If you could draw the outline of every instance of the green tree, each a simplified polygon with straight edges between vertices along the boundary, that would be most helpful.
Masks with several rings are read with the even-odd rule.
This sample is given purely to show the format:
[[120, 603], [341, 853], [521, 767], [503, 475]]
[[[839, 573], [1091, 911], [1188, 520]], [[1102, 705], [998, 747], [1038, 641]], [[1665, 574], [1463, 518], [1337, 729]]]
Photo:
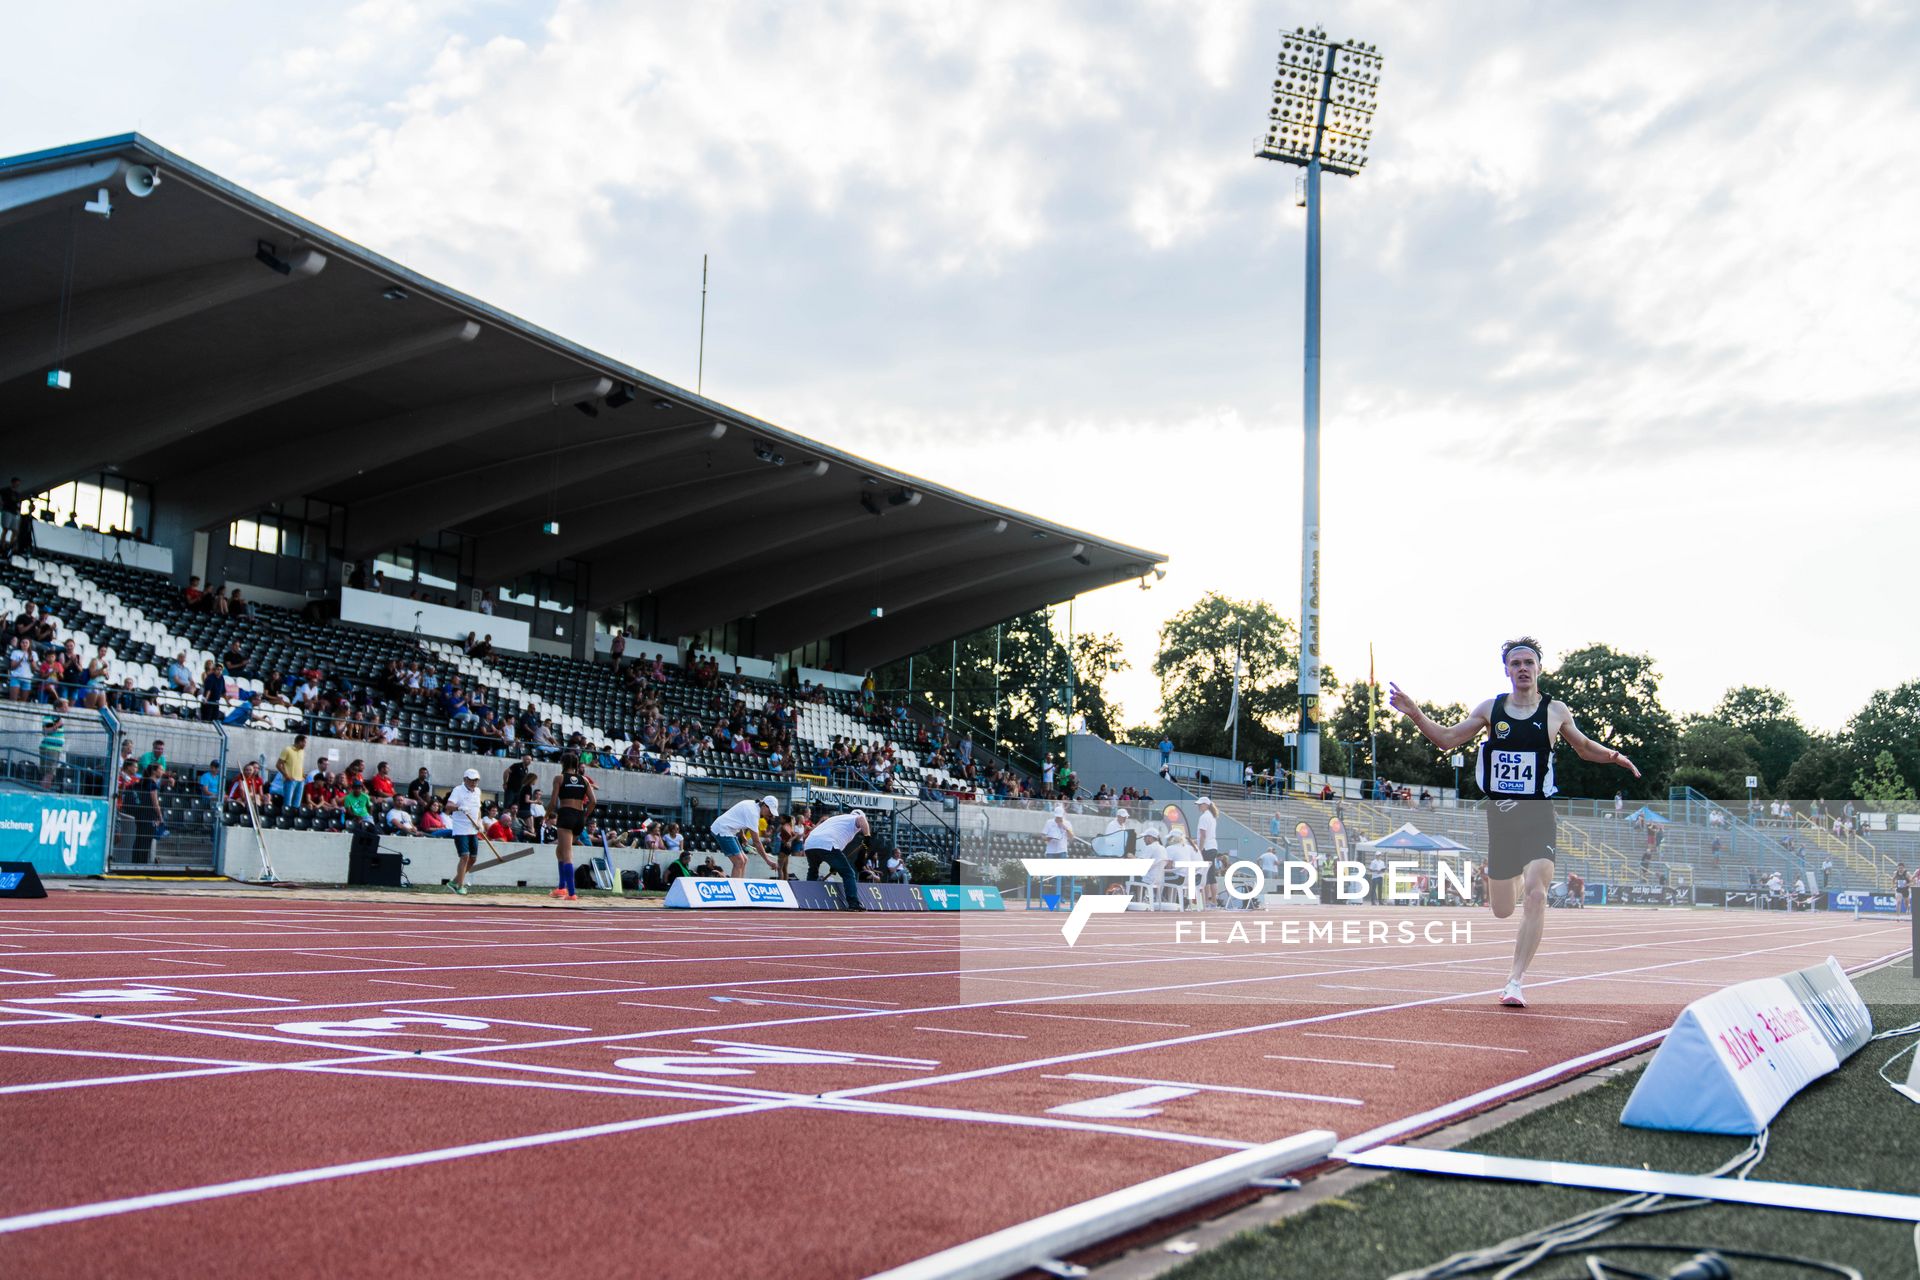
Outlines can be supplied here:
[[1677, 759], [1678, 726], [1659, 700], [1659, 676], [1650, 655], [1624, 653], [1603, 644], [1592, 644], [1563, 655], [1557, 667], [1541, 676], [1542, 692], [1569, 705], [1578, 727], [1591, 739], [1628, 754], [1643, 775], [1638, 779], [1617, 766], [1588, 762], [1563, 751], [1556, 766], [1556, 784], [1561, 794], [1599, 798], [1620, 791], [1633, 798], [1664, 798]]
[[[1440, 750], [1423, 737], [1408, 718], [1392, 710], [1387, 703], [1385, 688], [1375, 685], [1377, 733], [1368, 733], [1368, 685], [1362, 684], [1348, 688], [1340, 706], [1324, 729], [1322, 754], [1323, 766], [1329, 771], [1343, 771], [1350, 776], [1373, 778], [1374, 770], [1368, 751], [1378, 748], [1378, 776], [1411, 785], [1427, 785], [1450, 791], [1455, 783], [1450, 753]], [[1468, 709], [1458, 704], [1422, 703], [1423, 710], [1438, 723], [1453, 724], [1465, 718]], [[1463, 788], [1467, 774], [1462, 770]]]
[[1017, 616], [886, 665], [874, 672], [876, 691], [889, 703], [905, 702], [927, 716], [945, 713], [959, 730], [992, 747], [996, 753], [1033, 772], [1047, 756], [1062, 757], [1070, 710], [1085, 715], [1089, 731], [1110, 738], [1117, 726], [1119, 709], [1108, 696], [1107, 680], [1128, 667], [1120, 641], [1111, 634], [1075, 636], [1071, 665], [1064, 635], [1055, 629], [1046, 610]]
[[1877, 753], [1872, 771], [1857, 774], [1854, 785], [1854, 794], [1868, 810], [1897, 813], [1920, 813], [1920, 797], [1899, 771], [1895, 758], [1889, 750]]
[[[1284, 757], [1284, 734], [1298, 723], [1297, 644], [1295, 626], [1265, 601], [1240, 601], [1210, 593], [1163, 624], [1152, 670], [1160, 682], [1162, 718], [1159, 728], [1183, 751], [1228, 756], [1233, 735], [1228, 715], [1232, 697], [1236, 650], [1243, 656], [1239, 713], [1241, 760], [1264, 762]], [[1323, 667], [1322, 689], [1330, 692], [1338, 686]]]
[[1895, 768], [1908, 787], [1920, 790], [1920, 680], [1912, 680], [1893, 689], [1876, 691], [1864, 707], [1848, 722], [1844, 743], [1853, 758], [1856, 774], [1877, 769], [1879, 757], [1884, 753], [1892, 757]]
[[1852, 779], [1857, 771], [1850, 751], [1836, 739], [1816, 734], [1808, 747], [1798, 758], [1781, 783], [1780, 791], [1783, 798], [1798, 800], [1825, 799], [1844, 795], [1852, 789]]
[[1120, 732], [1120, 707], [1111, 700], [1106, 684], [1108, 679], [1130, 668], [1130, 662], [1125, 658], [1121, 641], [1113, 633], [1077, 634], [1073, 642], [1073, 667], [1074, 671], [1073, 708], [1078, 715], [1084, 716], [1087, 731], [1108, 741], [1118, 741]]
[[1747, 794], [1745, 783], [1746, 777], [1761, 774], [1756, 760], [1760, 747], [1755, 736], [1710, 715], [1689, 719], [1679, 739], [1677, 764], [1673, 776], [1673, 785], [1690, 787], [1713, 799], [1728, 802], [1743, 801]]
[[1729, 689], [1707, 717], [1755, 739], [1751, 757], [1764, 793], [1776, 796], [1792, 766], [1813, 741], [1813, 736], [1799, 719], [1785, 693], [1767, 687], [1743, 686]]

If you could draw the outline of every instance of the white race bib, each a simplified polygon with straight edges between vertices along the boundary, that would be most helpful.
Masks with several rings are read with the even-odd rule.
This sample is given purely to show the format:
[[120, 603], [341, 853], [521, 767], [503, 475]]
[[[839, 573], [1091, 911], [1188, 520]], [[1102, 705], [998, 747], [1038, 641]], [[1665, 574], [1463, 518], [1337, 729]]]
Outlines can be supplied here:
[[1536, 756], [1531, 751], [1492, 750], [1488, 768], [1489, 790], [1496, 794], [1519, 795], [1535, 795]]

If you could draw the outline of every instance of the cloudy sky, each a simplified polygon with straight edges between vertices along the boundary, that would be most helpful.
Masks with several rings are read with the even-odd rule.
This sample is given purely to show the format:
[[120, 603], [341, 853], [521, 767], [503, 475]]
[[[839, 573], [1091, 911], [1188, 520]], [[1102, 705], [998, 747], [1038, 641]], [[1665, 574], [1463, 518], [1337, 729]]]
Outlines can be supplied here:
[[14, 58], [0, 90], [0, 155], [135, 130], [419, 270], [672, 381], [694, 383], [701, 254], [713, 256], [705, 391], [754, 414], [945, 483], [1168, 554], [1170, 575], [1150, 593], [1123, 585], [1078, 602], [1075, 625], [1121, 633], [1136, 665], [1117, 687], [1131, 720], [1152, 711], [1151, 653], [1158, 622], [1209, 589], [1298, 608], [1302, 230], [1290, 169], [1254, 160], [1281, 26], [1318, 20], [1386, 56], [1373, 163], [1360, 180], [1327, 179], [1323, 606], [1327, 659], [1351, 679], [1376, 644], [1381, 676], [1446, 701], [1494, 692], [1499, 639], [1529, 629], [1556, 652], [1597, 640], [1655, 655], [1673, 709], [1703, 710], [1731, 683], [1781, 686], [1815, 725], [1835, 728], [1874, 690], [1920, 675], [1920, 432], [1920, 279], [1919, 16], [1906, 3], [1352, 3], [1322, 8], [1237, 2], [664, 3], [312, 2], [273, 14], [240, 2], [16, 7], [7, 18]]

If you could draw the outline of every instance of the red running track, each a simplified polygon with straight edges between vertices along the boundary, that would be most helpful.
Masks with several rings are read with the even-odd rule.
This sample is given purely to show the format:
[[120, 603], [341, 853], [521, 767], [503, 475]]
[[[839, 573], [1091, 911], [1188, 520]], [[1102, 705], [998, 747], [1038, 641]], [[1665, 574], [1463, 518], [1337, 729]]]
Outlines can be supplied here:
[[[1514, 928], [1481, 912], [1373, 912], [1359, 908], [1206, 918], [1101, 917], [1068, 949], [1056, 915], [785, 915], [514, 907], [434, 898], [369, 901], [58, 890], [46, 901], [5, 904], [0, 920], [0, 1275], [127, 1275], [550, 1273], [864, 1275], [1230, 1151], [1318, 1127], [1367, 1144], [1431, 1126], [1645, 1046], [1690, 999], [1731, 982], [1837, 958], [1852, 968], [1904, 951], [1902, 929], [1840, 917], [1627, 910], [1552, 913], [1524, 1012], [1496, 1007]], [[1310, 935], [1314, 921], [1361, 921], [1356, 941]], [[1427, 921], [1470, 925], [1471, 938], [1420, 938]], [[1228, 939], [1232, 923], [1263, 920], [1269, 938]], [[1417, 922], [1413, 943], [1392, 936], [1403, 919]]]

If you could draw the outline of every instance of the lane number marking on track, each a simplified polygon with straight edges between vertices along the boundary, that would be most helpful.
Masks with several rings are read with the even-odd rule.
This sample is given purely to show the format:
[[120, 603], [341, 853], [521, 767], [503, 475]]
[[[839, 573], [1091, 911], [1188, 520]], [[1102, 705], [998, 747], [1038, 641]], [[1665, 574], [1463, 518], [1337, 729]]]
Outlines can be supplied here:
[[428, 1026], [451, 1030], [479, 1031], [489, 1029], [492, 1023], [474, 1018], [421, 1015], [417, 1016], [373, 1017], [341, 1021], [290, 1022], [275, 1025], [275, 1030], [286, 1034], [327, 1038], [340, 1037], [368, 1037], [407, 1034], [407, 1028], [412, 1025]]
[[698, 1076], [735, 1076], [752, 1075], [758, 1066], [805, 1066], [860, 1067], [885, 1070], [923, 1071], [933, 1069], [939, 1063], [909, 1062], [851, 1051], [813, 1050], [731, 1044], [718, 1047], [714, 1052], [692, 1052], [618, 1059], [614, 1066], [635, 1073]]

